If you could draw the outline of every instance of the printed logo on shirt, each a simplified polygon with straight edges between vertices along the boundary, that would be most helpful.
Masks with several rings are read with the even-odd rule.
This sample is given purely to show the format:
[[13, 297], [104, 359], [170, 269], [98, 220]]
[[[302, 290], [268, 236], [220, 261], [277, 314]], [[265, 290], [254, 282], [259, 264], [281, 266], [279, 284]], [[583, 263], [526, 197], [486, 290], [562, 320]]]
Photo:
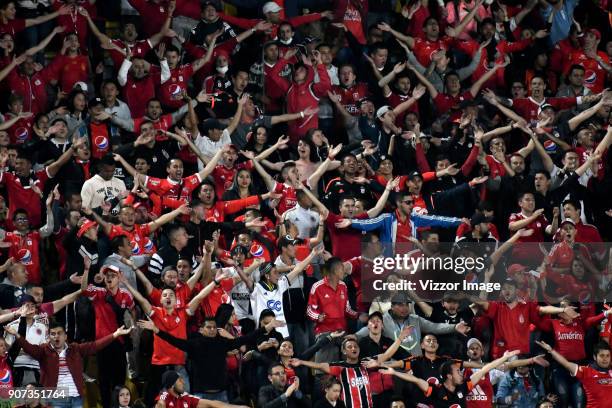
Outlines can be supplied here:
[[266, 304], [267, 308], [277, 312], [280, 312], [282, 308], [282, 302], [281, 302], [277, 300], [268, 300]]
[[466, 398], [467, 401], [488, 401], [488, 397], [481, 387], [477, 384], [472, 390], [471, 392]]
[[132, 249], [132, 254], [136, 255], [140, 252], [140, 248], [139, 244], [135, 241], [131, 241]]
[[178, 84], [171, 84], [169, 88], [170, 95], [172, 99], [179, 99], [181, 98], [182, 90], [181, 86]]
[[250, 254], [255, 257], [259, 257], [263, 256], [264, 252], [264, 248], [260, 245], [254, 245], [251, 249]]
[[109, 144], [108, 139], [104, 136], [97, 136], [96, 138], [95, 136], [94, 142], [98, 149], [103, 150], [108, 148]]
[[12, 380], [12, 378], [11, 371], [8, 369], [2, 369], [4, 370], [0, 370], [0, 384], [10, 384]]
[[32, 265], [32, 257], [31, 252], [27, 249], [22, 249], [18, 251], [17, 255], [21, 264], [26, 265]]
[[17, 142], [24, 142], [28, 139], [29, 133], [28, 129], [24, 127], [18, 127], [15, 132], [15, 136], [17, 140]]

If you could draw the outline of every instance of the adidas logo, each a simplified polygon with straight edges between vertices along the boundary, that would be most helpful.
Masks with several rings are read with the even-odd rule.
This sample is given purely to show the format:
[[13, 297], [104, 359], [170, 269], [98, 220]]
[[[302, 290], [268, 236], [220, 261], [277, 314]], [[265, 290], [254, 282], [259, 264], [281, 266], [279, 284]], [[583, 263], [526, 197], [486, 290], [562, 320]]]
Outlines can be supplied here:
[[488, 401], [488, 397], [486, 394], [479, 385], [476, 385], [472, 390], [470, 394], [466, 397], [466, 401]]

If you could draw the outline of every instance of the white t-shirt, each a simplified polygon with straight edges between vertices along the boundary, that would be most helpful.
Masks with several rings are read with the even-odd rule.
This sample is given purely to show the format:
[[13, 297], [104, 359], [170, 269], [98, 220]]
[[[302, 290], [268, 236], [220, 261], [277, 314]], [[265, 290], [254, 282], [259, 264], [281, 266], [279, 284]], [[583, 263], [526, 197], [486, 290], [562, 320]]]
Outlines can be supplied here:
[[107, 181], [98, 175], [95, 175], [84, 183], [81, 190], [82, 204], [83, 207], [87, 207], [92, 209], [100, 207], [105, 202], [117, 197], [120, 193], [126, 191], [126, 187], [123, 181], [114, 177], [111, 180]]
[[[289, 287], [289, 282], [286, 276], [281, 276], [279, 280], [276, 288], [270, 290], [263, 285], [262, 282], [258, 282], [255, 286], [250, 296], [251, 306], [256, 323], [259, 321], [259, 316], [264, 309], [271, 309], [275, 314], [275, 318], [280, 321], [286, 322], [283, 306], [283, 294]], [[288, 330], [286, 326], [275, 329], [284, 337], [288, 339], [289, 335]]]
[[[33, 324], [26, 328], [26, 339], [30, 344], [37, 345], [44, 344], [47, 340], [47, 327], [44, 323], [38, 322], [35, 320]], [[25, 367], [39, 369], [40, 367], [39, 362], [26, 353], [22, 349], [15, 360], [14, 365], [16, 367]], [[12, 335], [5, 332], [5, 339], [8, 346], [12, 345], [15, 341], [15, 337]], [[18, 330], [19, 324], [19, 318], [9, 324], [8, 327]]]
[[[232, 143], [231, 140], [230, 134], [227, 129], [224, 129], [221, 136], [219, 140], [215, 142], [211, 140], [208, 136], [204, 136], [199, 133], [194, 142], [194, 143], [202, 153], [210, 159], [214, 156], [217, 151], [221, 150], [224, 146]], [[199, 169], [201, 170], [203, 169], [203, 165], [199, 159], [198, 163]]]
[[[241, 280], [235, 284], [230, 292], [231, 301], [238, 320], [246, 318], [253, 319], [253, 316], [249, 313], [250, 299], [250, 292], [245, 282]], [[223, 272], [229, 273], [229, 277], [233, 278], [239, 275], [235, 267], [229, 267], [227, 268], [222, 268]]]

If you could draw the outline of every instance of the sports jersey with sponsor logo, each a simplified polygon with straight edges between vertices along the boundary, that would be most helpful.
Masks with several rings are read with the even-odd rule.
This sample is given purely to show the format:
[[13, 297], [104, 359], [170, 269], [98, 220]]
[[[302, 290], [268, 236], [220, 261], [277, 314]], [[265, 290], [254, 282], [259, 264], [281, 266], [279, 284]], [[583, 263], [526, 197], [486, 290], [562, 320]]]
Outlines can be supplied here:
[[[153, 306], [149, 315], [151, 319], [160, 330], [170, 333], [175, 337], [182, 339], [187, 339], [187, 327], [188, 313], [184, 307], [175, 307], [170, 314], [162, 307]], [[185, 353], [163, 340], [158, 336], [154, 336], [153, 353], [151, 360], [152, 365], [181, 365], [185, 364]]]
[[[279, 278], [277, 285], [269, 284], [261, 281], [256, 284], [250, 296], [251, 307], [255, 320], [259, 322], [259, 316], [264, 309], [269, 309], [273, 311], [277, 320], [284, 322], [286, 322], [283, 306], [283, 293], [289, 288], [290, 284], [285, 274]], [[286, 325], [275, 329], [285, 338], [290, 337]]]
[[193, 175], [183, 178], [179, 181], [174, 181], [169, 178], [161, 179], [147, 176], [145, 183], [145, 186], [150, 190], [164, 198], [168, 198], [180, 200], [190, 201], [192, 192], [197, 188], [202, 181], [198, 172]]
[[41, 269], [39, 253], [39, 249], [41, 237], [39, 231], [31, 231], [23, 235], [16, 232], [7, 232], [3, 241], [11, 244], [9, 251], [9, 257], [12, 257], [15, 261], [24, 265], [28, 273], [28, 283], [40, 284], [41, 278], [40, 269]]
[[119, 225], [112, 225], [108, 235], [111, 240], [117, 236], [124, 235], [129, 239], [132, 247], [132, 255], [139, 255], [150, 254], [156, 252], [156, 248], [153, 242], [149, 237], [152, 233], [148, 224], [134, 224], [131, 231], [126, 229]]
[[347, 408], [372, 408], [373, 406], [371, 389], [369, 375], [367, 369], [359, 363], [355, 364], [344, 362], [335, 362], [330, 364], [330, 374], [336, 377], [340, 380], [342, 386], [341, 397]]
[[132, 310], [134, 307], [134, 301], [132, 295], [125, 289], [121, 288], [113, 295], [105, 288], [95, 286], [90, 283], [82, 293], [92, 301], [95, 314], [96, 339], [100, 339], [115, 332], [118, 328], [116, 315], [111, 305], [107, 300], [107, 296], [112, 296], [116, 304], [122, 309], [127, 309]]
[[239, 170], [245, 169], [249, 170], [253, 169], [252, 161], [249, 161], [236, 164], [231, 168], [226, 167], [225, 165], [219, 164], [213, 169], [212, 176], [214, 180], [215, 184], [215, 189], [218, 200], [222, 198], [223, 193], [231, 188], [234, 178], [236, 174]]
[[163, 106], [174, 109], [180, 108], [184, 103], [183, 98], [183, 94], [186, 90], [190, 79], [194, 72], [191, 64], [184, 65], [171, 69], [171, 77], [163, 84], [158, 87], [158, 92], [159, 98]]
[[591, 366], [579, 366], [574, 376], [582, 383], [586, 396], [586, 408], [604, 408], [610, 406], [610, 397], [612, 394], [612, 370], [602, 371], [597, 370]]
[[355, 83], [352, 87], [347, 87], [340, 85], [336, 85], [332, 86], [332, 93], [340, 96], [340, 102], [349, 113], [355, 116], [360, 116], [360, 109], [358, 105], [358, 102], [370, 94], [367, 83]]
[[[504, 375], [504, 372], [496, 369], [493, 369], [476, 384], [473, 387], [466, 397], [466, 408], [492, 408], [495, 395], [493, 385], [498, 383]], [[465, 368], [464, 373], [464, 379], [468, 380], [472, 374], [478, 371], [478, 369]]]
[[158, 400], [165, 403], [165, 407], [172, 408], [197, 408], [200, 399], [196, 397], [186, 393], [184, 393], [179, 396], [175, 396], [168, 392], [169, 391], [164, 391], [159, 395]]

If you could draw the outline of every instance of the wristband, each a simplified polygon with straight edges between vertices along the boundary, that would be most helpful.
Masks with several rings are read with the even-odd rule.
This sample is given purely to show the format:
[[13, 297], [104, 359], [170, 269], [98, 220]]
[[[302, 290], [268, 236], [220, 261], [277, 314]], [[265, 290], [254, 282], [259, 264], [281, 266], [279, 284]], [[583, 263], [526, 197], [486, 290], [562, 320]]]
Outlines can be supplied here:
[[305, 117], [303, 110], [301, 113], [300, 111], [300, 117], [303, 118]]

